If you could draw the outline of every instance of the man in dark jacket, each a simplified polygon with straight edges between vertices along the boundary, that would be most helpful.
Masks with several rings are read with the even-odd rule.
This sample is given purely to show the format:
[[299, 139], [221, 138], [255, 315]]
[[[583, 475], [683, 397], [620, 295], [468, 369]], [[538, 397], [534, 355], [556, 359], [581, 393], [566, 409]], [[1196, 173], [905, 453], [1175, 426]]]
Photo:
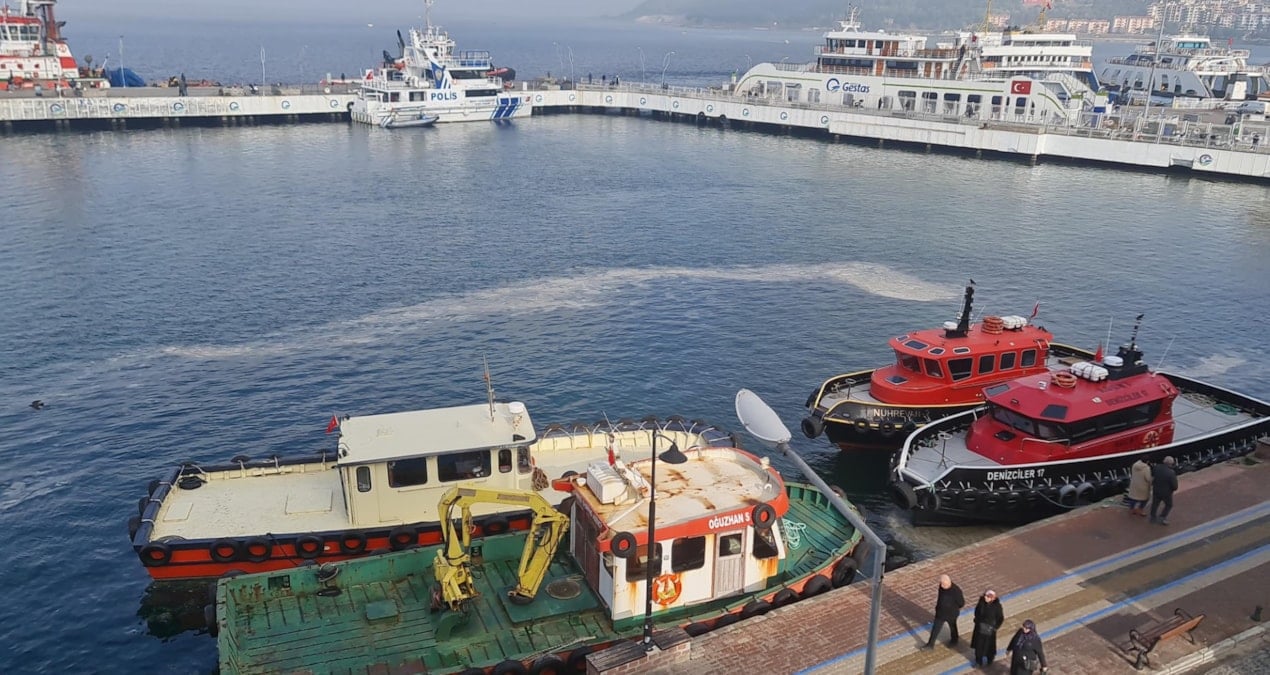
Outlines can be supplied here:
[[957, 618], [961, 609], [965, 604], [964, 596], [960, 588], [952, 582], [947, 574], [940, 577], [934, 620], [929, 639], [923, 648], [932, 648], [940, 631], [941, 625], [947, 624], [950, 631], [949, 646], [955, 646], [958, 642]]
[[[1178, 488], [1177, 474], [1174, 468], [1175, 460], [1170, 456], [1166, 456], [1163, 461], [1152, 466], [1152, 491], [1150, 515], [1150, 522], [1164, 525], [1168, 524], [1167, 518], [1173, 506], [1173, 494]], [[1157, 512], [1161, 504], [1165, 505], [1163, 511], [1157, 516]]]
[[998, 630], [1004, 621], [1003, 608], [994, 591], [989, 589], [980, 598], [974, 611], [974, 630], [971, 640], [976, 666], [985, 665], [991, 665], [995, 659], [997, 650], [996, 635]]

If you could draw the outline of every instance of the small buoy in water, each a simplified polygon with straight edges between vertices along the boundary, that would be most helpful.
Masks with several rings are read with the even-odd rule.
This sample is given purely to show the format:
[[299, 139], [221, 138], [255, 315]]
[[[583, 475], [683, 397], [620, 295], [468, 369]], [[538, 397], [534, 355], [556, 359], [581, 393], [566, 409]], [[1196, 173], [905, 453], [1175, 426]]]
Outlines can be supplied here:
[[30, 407], [35, 410], [39, 410], [46, 406], [45, 405], [42, 400], [37, 400], [30, 402]]

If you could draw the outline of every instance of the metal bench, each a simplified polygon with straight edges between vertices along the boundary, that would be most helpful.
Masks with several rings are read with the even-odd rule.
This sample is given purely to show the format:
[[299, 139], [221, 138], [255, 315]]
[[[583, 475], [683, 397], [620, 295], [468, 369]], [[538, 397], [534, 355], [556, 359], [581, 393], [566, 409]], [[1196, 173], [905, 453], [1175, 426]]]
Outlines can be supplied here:
[[1191, 633], [1205, 618], [1204, 614], [1193, 616], [1178, 607], [1170, 618], [1154, 625], [1141, 629], [1134, 629], [1129, 632], [1129, 642], [1121, 648], [1135, 657], [1134, 667], [1139, 670], [1150, 664], [1149, 655], [1159, 643], [1184, 635], [1192, 645], [1195, 641]]

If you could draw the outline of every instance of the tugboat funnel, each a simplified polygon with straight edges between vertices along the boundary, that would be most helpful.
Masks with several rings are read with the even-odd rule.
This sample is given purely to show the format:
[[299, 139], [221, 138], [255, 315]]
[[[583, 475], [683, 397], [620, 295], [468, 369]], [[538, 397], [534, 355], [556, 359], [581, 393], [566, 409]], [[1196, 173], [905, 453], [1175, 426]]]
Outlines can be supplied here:
[[758, 395], [747, 389], [742, 389], [736, 394], [735, 403], [737, 415], [743, 425], [750, 434], [774, 448], [789, 444], [791, 433], [778, 416]]

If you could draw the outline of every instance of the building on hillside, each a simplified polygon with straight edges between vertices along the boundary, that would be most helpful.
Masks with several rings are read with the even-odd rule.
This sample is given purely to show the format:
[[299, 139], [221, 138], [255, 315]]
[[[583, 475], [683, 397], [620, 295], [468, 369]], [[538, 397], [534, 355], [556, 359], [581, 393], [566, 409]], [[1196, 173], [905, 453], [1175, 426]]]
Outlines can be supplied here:
[[1111, 24], [1111, 32], [1123, 34], [1144, 34], [1156, 28], [1157, 24], [1155, 19], [1150, 16], [1127, 16], [1122, 15], [1113, 17]]

